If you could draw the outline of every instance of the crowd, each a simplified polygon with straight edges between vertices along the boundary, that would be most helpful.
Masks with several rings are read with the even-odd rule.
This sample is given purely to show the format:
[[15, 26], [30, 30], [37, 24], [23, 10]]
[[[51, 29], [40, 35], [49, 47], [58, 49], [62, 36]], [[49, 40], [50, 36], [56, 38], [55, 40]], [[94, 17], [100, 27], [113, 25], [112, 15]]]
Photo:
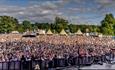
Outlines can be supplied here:
[[[0, 62], [9, 61], [14, 61], [21, 60], [22, 56], [26, 58], [26, 60], [37, 59], [39, 59], [46, 60], [44, 59], [51, 60], [55, 57], [58, 58], [70, 58], [68, 57], [72, 55], [72, 56], [77, 57], [78, 55], [83, 56], [97, 56], [104, 55], [108, 53], [111, 53], [111, 51], [114, 55], [114, 51], [110, 49], [112, 49], [115, 48], [115, 40], [114, 40], [111, 38], [106, 38], [94, 37], [88, 36], [90, 37], [84, 36], [65, 36], [49, 35], [44, 35], [42, 36], [42, 35], [35, 38], [28, 38], [12, 41], [0, 42]], [[79, 55], [78, 53], [79, 51]]]

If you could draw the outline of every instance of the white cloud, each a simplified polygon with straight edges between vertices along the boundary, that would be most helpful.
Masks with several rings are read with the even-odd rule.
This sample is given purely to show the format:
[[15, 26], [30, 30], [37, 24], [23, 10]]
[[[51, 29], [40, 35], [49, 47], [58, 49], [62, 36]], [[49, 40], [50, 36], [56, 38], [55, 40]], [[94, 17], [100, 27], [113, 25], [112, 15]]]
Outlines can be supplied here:
[[[34, 22], [52, 22], [56, 16], [60, 16], [64, 18], [66, 18], [73, 23], [81, 23], [79, 24], [88, 23], [88, 24], [93, 22], [90, 20], [97, 19], [94, 17], [100, 17], [105, 15], [102, 15], [108, 12], [108, 8], [112, 8], [110, 7], [115, 5], [113, 4], [115, 1], [111, 0], [91, 0], [93, 1], [97, 4], [96, 6], [88, 7], [84, 6], [88, 4], [86, 0], [57, 0], [49, 1], [51, 0], [44, 1], [40, 1], [42, 2], [35, 0], [30, 0], [28, 5], [27, 6], [23, 6], [7, 5], [0, 5], [0, 15], [7, 15], [12, 16], [17, 18], [21, 21], [25, 20], [23, 19], [28, 19]], [[76, 16], [78, 15], [87, 14], [90, 13], [97, 14], [97, 16], [95, 16], [87, 17], [87, 18], [83, 16]], [[69, 5], [73, 3], [74, 1], [74, 5], [72, 7], [67, 5]], [[82, 6], [78, 6], [80, 5], [84, 5]], [[77, 5], [78, 3], [79, 5]], [[83, 19], [85, 20], [82, 20]]]
[[25, 13], [23, 12], [17, 12], [21, 15], [23, 15]]
[[44, 10], [43, 9], [42, 14], [47, 14], [51, 12], [48, 10]]
[[68, 0], [64, 0], [52, 1], [46, 1], [40, 2], [36, 0], [31, 0], [28, 2], [30, 2], [27, 6], [23, 6], [9, 5], [0, 5], [0, 15], [5, 15], [12, 16], [17, 18], [21, 21], [25, 20], [23, 19], [28, 19], [32, 21], [33, 21], [37, 22], [35, 21], [41, 22], [45, 21], [46, 22], [52, 22], [56, 16], [59, 16], [64, 14], [58, 10], [60, 7], [63, 7], [63, 4], [68, 2]]
[[113, 0], [94, 0], [97, 2], [103, 4], [113, 3], [115, 1]]

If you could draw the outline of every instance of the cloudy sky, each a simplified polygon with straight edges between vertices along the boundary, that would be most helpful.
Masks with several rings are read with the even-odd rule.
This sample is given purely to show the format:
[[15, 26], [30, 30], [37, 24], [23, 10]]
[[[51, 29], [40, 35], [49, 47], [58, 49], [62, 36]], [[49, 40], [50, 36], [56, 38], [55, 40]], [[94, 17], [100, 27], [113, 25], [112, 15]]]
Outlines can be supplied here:
[[100, 24], [100, 22], [104, 17], [106, 13], [113, 13], [115, 16], [115, 0], [0, 0], [0, 15], [6, 15], [16, 17], [20, 21], [27, 20], [31, 20], [33, 22], [53, 22], [54, 18], [57, 16], [63, 17], [64, 18], [68, 20], [69, 20], [70, 23], [77, 24]]

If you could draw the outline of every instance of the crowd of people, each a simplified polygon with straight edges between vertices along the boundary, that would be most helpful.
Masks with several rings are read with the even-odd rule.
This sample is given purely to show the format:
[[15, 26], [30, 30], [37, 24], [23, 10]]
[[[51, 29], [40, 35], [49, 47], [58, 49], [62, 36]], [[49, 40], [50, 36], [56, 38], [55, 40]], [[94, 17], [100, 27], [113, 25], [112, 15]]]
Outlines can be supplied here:
[[26, 60], [30, 60], [34, 58], [35, 59], [39, 59], [46, 60], [44, 59], [51, 60], [55, 57], [58, 58], [66, 58], [72, 55], [72, 56], [76, 57], [80, 55], [81, 56], [97, 56], [104, 55], [108, 53], [111, 53], [111, 51], [114, 55], [114, 50], [110, 50], [115, 48], [115, 40], [111, 38], [105, 38], [86, 36], [68, 36], [46, 35], [42, 35], [34, 38], [24, 38], [19, 40], [11, 41], [0, 42], [0, 62], [9, 61], [16, 61], [21, 60], [22, 56], [26, 58]]

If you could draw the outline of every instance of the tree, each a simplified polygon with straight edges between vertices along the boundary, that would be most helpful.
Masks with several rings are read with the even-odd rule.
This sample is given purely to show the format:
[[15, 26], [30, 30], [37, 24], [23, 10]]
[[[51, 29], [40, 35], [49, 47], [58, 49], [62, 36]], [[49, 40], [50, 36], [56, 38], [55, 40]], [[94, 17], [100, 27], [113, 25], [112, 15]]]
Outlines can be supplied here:
[[32, 24], [32, 30], [38, 30], [38, 27], [34, 24]]
[[56, 26], [56, 25], [52, 23], [51, 22], [50, 27], [51, 31], [54, 33], [56, 33], [55, 29], [57, 28], [55, 28]]
[[55, 23], [55, 29], [58, 33], [63, 29], [67, 29], [68, 27], [68, 21], [63, 18], [59, 17], [56, 17], [55, 20], [54, 25]]
[[23, 33], [25, 31], [24, 28], [23, 24], [18, 24], [17, 31], [21, 33]]
[[30, 21], [26, 20], [25, 19], [22, 23], [24, 28], [24, 31], [28, 30], [32, 30], [32, 26]]
[[77, 31], [78, 29], [76, 25], [72, 24], [71, 24], [67, 27], [69, 27], [69, 31], [72, 33], [78, 32]]
[[35, 26], [37, 26], [38, 29], [42, 29], [47, 30], [50, 28], [50, 24], [48, 23], [37, 23], [36, 21]]
[[10, 32], [16, 29], [16, 27], [18, 23], [17, 19], [9, 16], [0, 16], [0, 33]]
[[115, 32], [114, 31], [115, 20], [112, 14], [106, 14], [106, 15], [104, 19], [104, 20], [101, 21], [101, 31], [103, 34], [110, 35], [114, 35]]

